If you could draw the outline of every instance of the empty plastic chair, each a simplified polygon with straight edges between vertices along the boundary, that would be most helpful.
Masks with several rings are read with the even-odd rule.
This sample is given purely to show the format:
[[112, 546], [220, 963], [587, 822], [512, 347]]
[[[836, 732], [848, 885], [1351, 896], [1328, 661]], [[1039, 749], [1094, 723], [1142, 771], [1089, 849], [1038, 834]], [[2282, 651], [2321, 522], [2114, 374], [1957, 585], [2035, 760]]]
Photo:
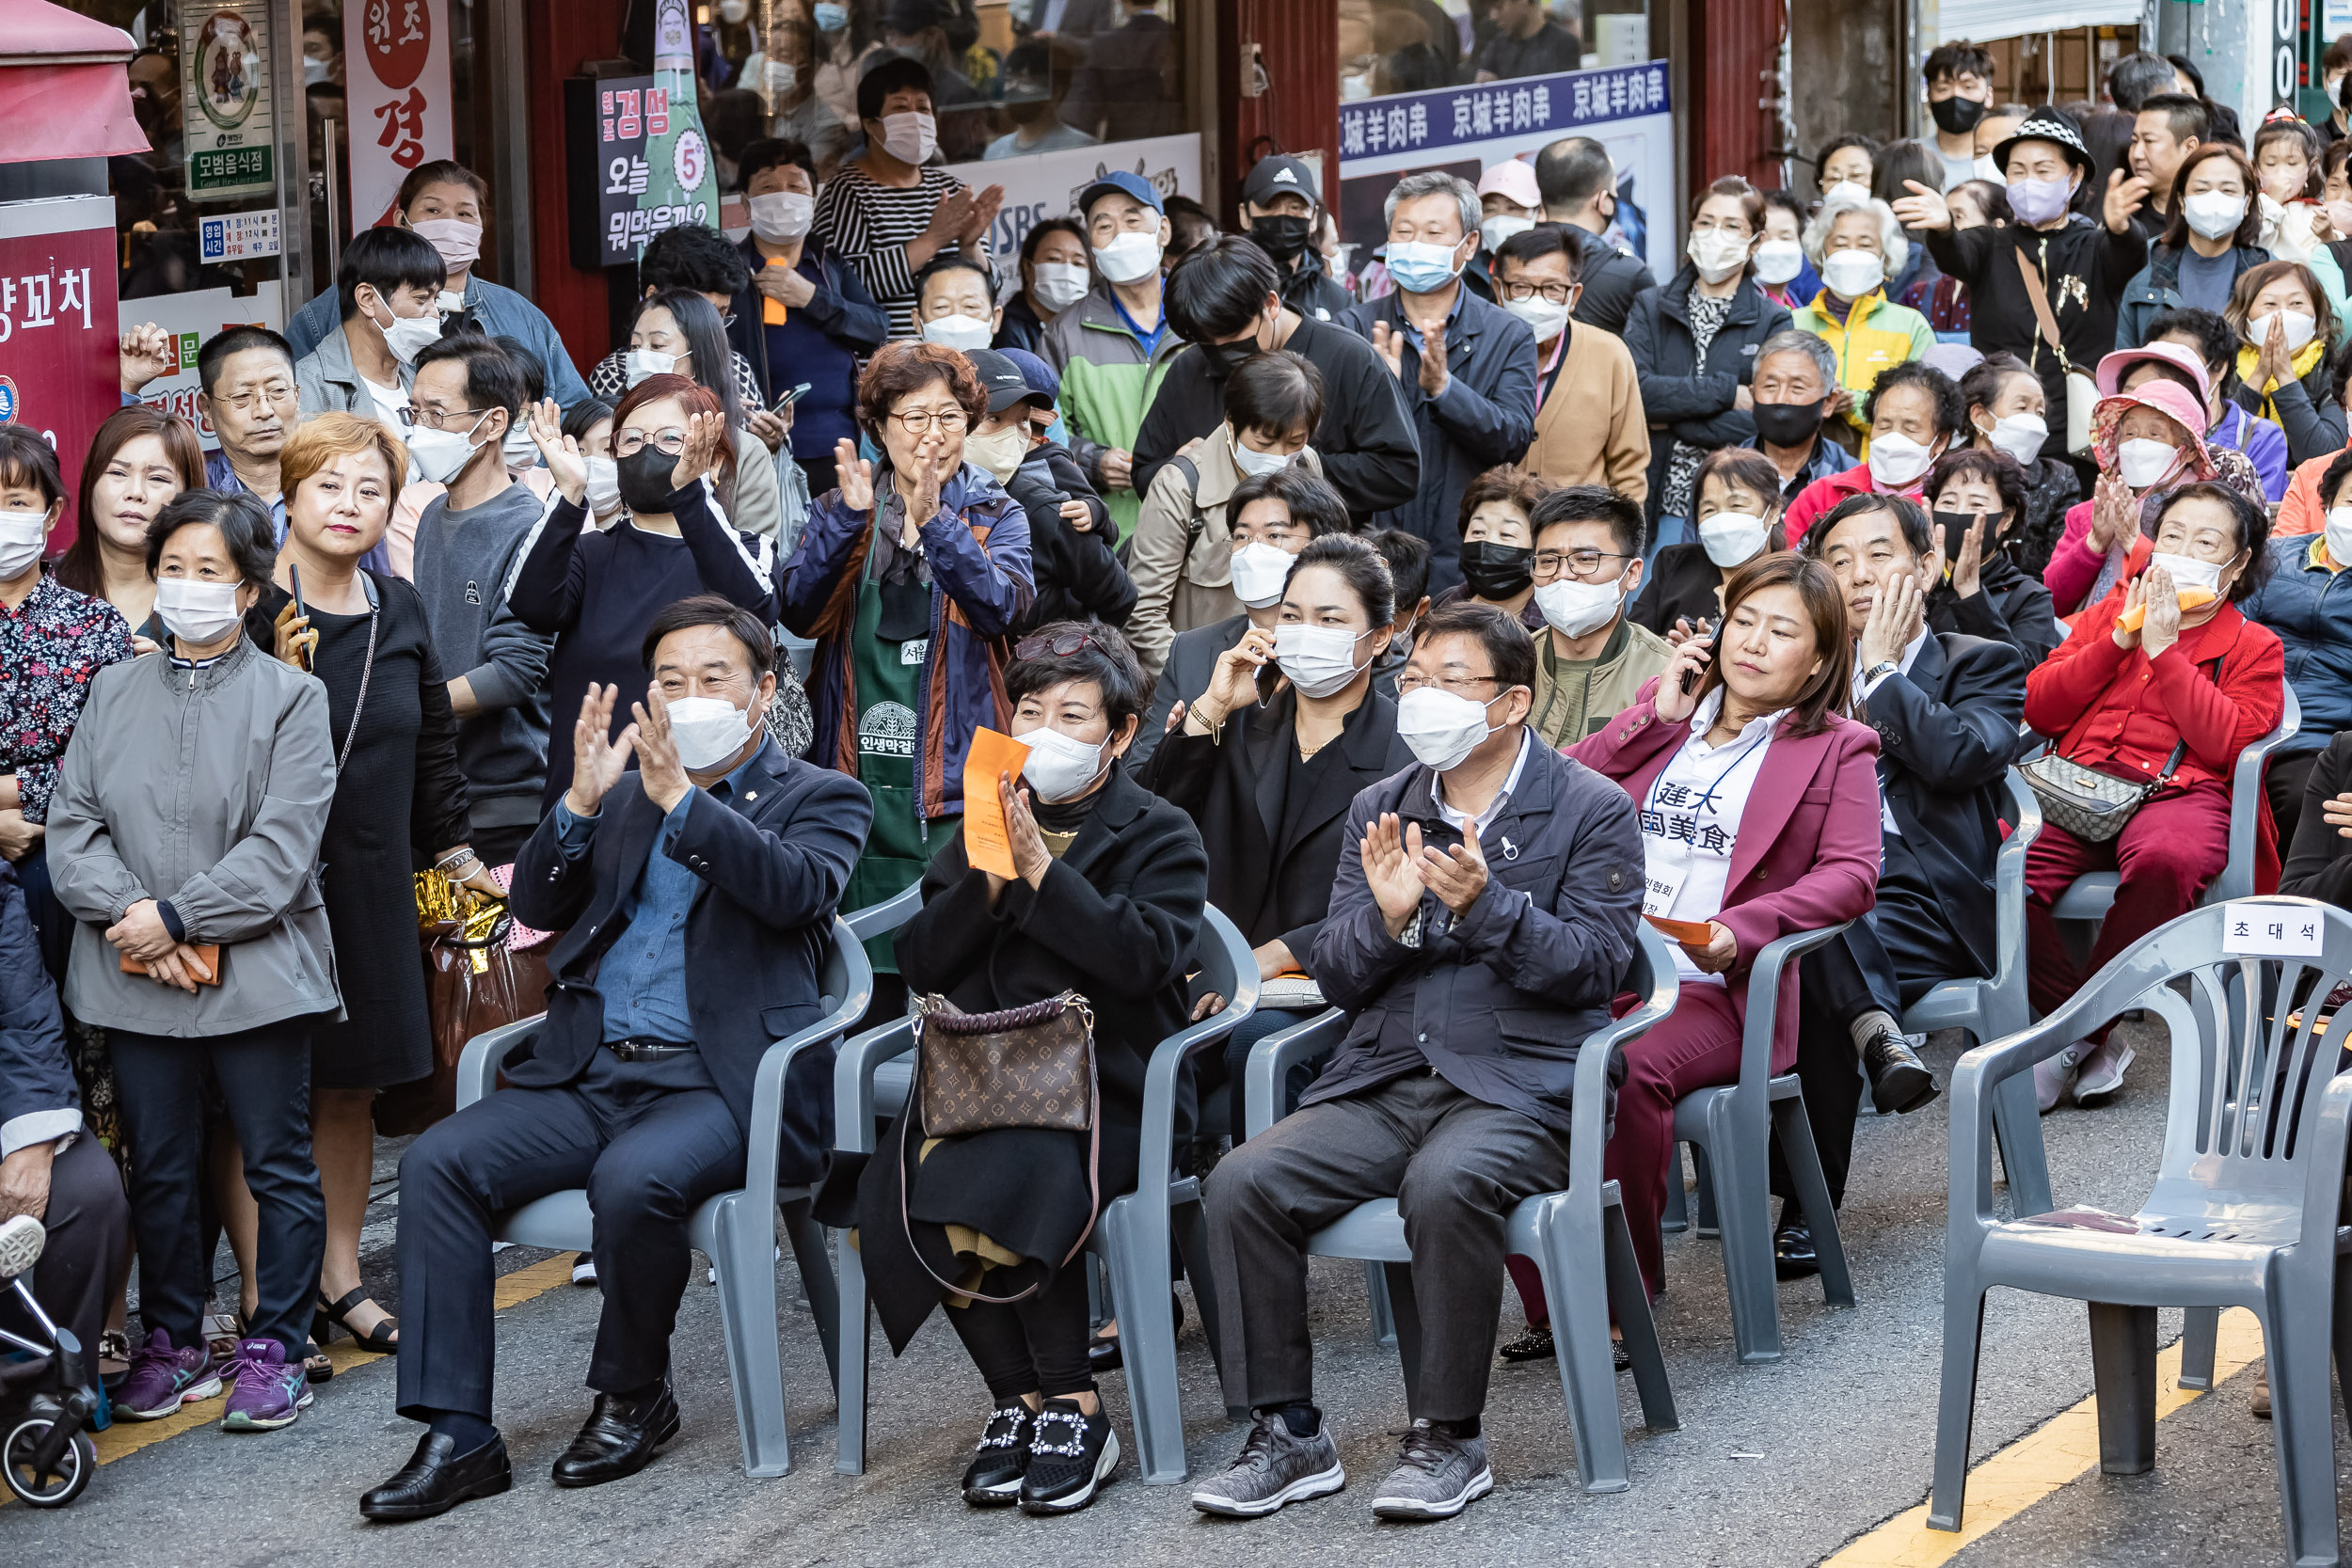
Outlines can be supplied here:
[[[1626, 1490], [1629, 1482], [1610, 1335], [1611, 1312], [1621, 1325], [1646, 1425], [1663, 1432], [1678, 1426], [1661, 1353], [1615, 1182], [1602, 1180], [1608, 1073], [1613, 1054], [1670, 1013], [1678, 990], [1675, 968], [1661, 938], [1645, 925], [1623, 987], [1642, 999], [1637, 1008], [1586, 1037], [1578, 1057], [1572, 1096], [1568, 1188], [1530, 1197], [1518, 1204], [1509, 1220], [1509, 1250], [1534, 1261], [1541, 1273], [1581, 1484], [1593, 1494]], [[1394, 1197], [1365, 1203], [1308, 1239], [1308, 1255], [1359, 1259], [1381, 1268], [1384, 1288], [1373, 1291], [1376, 1326], [1384, 1302], [1401, 1352], [1409, 1406], [1416, 1407], [1420, 1337], [1410, 1280], [1411, 1255]], [[1335, 1010], [1259, 1042], [1250, 1053], [1246, 1079], [1248, 1136], [1257, 1137], [1275, 1122], [1280, 1089], [1293, 1064], [1334, 1048], [1345, 1032], [1346, 1018]]]
[[[778, 1337], [780, 1325], [774, 1258], [777, 1210], [780, 1205], [830, 1371], [837, 1366], [835, 1285], [823, 1229], [811, 1215], [812, 1188], [776, 1185], [786, 1078], [793, 1060], [803, 1051], [834, 1044], [864, 1015], [871, 1001], [872, 973], [862, 948], [845, 922], [835, 919], [822, 974], [824, 1018], [766, 1050], [756, 1069], [743, 1188], [715, 1196], [699, 1206], [690, 1221], [690, 1243], [706, 1254], [714, 1271], [746, 1473], [755, 1479], [784, 1475], [789, 1470], [788, 1432]], [[588, 1251], [594, 1244], [594, 1221], [584, 1188], [550, 1194], [499, 1217], [492, 1233], [497, 1241], [558, 1250]], [[460, 1109], [492, 1093], [503, 1061], [535, 1038], [543, 1015], [469, 1039], [457, 1069], [457, 1103]]]
[[[1930, 1526], [1954, 1531], [1962, 1527], [1985, 1294], [1996, 1285], [2084, 1301], [2090, 1314], [2104, 1472], [2142, 1473], [2154, 1463], [2156, 1309], [2179, 1306], [2208, 1316], [2233, 1305], [2253, 1310], [2264, 1327], [2289, 1558], [2298, 1564], [2339, 1560], [2329, 1356], [2352, 1328], [2341, 1285], [2347, 1234], [2338, 1225], [2352, 1107], [2352, 1075], [2336, 1075], [2352, 1022], [2352, 1008], [2324, 1020], [2317, 1003], [2352, 974], [2352, 916], [2312, 899], [2246, 899], [2192, 911], [2162, 927], [2104, 967], [2074, 998], [2034, 1027], [1967, 1053], [1952, 1081], [1943, 1370]], [[2170, 1096], [2162, 1162], [2145, 1202], [2130, 1216], [2074, 1207], [2002, 1223], [1993, 1215], [1987, 1145], [1992, 1093], [2109, 1019], [2135, 1006], [2164, 1021], [2171, 1036]]]

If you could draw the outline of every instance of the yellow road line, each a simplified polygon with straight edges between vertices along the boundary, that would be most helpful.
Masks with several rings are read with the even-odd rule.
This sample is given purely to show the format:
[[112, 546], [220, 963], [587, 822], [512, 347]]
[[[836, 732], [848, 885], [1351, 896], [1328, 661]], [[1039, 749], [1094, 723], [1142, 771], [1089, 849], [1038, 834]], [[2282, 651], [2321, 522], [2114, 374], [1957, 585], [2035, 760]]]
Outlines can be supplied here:
[[[2095, 1394], [1994, 1454], [1971, 1472], [1962, 1530], [1950, 1532], [1928, 1529], [1926, 1503], [1901, 1513], [1824, 1560], [1819, 1568], [1937, 1568], [1971, 1544], [2068, 1484], [2095, 1470], [2099, 1462]], [[2222, 1316], [2216, 1356], [2215, 1386], [2263, 1357], [2262, 1336], [2255, 1317], [2240, 1308]], [[2183, 1346], [2177, 1341], [2158, 1354], [2158, 1419], [2200, 1398], [2200, 1391], [2178, 1386]]]
[[[117, 1421], [108, 1430], [92, 1434], [101, 1465], [108, 1465], [158, 1443], [202, 1427], [216, 1425], [225, 1410], [225, 1394], [184, 1405], [179, 1414], [153, 1421]], [[560, 1255], [497, 1278], [493, 1305], [502, 1312], [570, 1281], [571, 1254]], [[326, 1348], [338, 1375], [384, 1359], [346, 1338]], [[0, 1489], [0, 1507], [14, 1500], [11, 1495]]]

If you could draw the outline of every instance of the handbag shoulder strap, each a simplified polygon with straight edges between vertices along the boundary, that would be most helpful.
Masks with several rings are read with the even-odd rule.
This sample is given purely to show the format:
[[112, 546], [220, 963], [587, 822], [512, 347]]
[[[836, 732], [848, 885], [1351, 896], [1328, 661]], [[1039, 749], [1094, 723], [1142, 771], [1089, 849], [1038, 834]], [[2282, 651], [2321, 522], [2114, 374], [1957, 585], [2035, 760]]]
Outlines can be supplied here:
[[2061, 368], [2071, 372], [2073, 368], [2064, 349], [2054, 311], [2047, 298], [2045, 283], [2041, 270], [2026, 254], [2021, 245], [2011, 251], [2025, 282], [2041, 334], [2058, 355]]

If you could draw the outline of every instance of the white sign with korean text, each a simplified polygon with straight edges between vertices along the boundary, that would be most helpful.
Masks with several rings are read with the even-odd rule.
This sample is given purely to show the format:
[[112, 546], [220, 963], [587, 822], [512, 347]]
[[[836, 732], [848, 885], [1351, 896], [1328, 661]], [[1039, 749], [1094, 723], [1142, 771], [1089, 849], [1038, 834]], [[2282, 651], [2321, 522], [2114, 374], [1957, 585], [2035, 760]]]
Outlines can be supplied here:
[[201, 262], [212, 264], [281, 255], [280, 211], [275, 207], [244, 213], [200, 217], [199, 227]]
[[350, 214], [353, 232], [389, 219], [403, 179], [422, 163], [453, 157], [453, 108], [451, 80], [448, 0], [350, 0], [343, 11], [349, 118]]
[[2325, 928], [2323, 911], [2317, 904], [2241, 899], [2227, 904], [2223, 946], [2225, 954], [2247, 957], [2278, 958], [2317, 957], [2322, 953]]
[[1006, 193], [989, 237], [992, 252], [998, 260], [1014, 257], [1029, 230], [1046, 218], [1073, 214], [1078, 195], [1109, 170], [1135, 172], [1152, 184], [1162, 198], [1181, 194], [1198, 200], [1201, 198], [1200, 136], [1197, 133], [946, 166], [946, 171], [977, 191], [1000, 183]]
[[229, 198], [276, 195], [275, 101], [269, 12], [267, 0], [183, 0], [180, 8], [185, 187], [190, 198], [199, 203]]

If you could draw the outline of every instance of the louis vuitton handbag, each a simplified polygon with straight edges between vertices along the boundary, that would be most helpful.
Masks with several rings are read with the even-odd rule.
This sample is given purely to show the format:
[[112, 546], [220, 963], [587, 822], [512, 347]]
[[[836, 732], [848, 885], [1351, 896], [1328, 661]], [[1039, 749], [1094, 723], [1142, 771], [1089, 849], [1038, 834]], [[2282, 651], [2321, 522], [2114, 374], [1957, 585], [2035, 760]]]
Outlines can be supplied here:
[[[1040, 1002], [982, 1014], [966, 1014], [939, 993], [916, 999], [913, 1021], [917, 1064], [911, 1113], [904, 1120], [906, 1139], [922, 1140], [1005, 1129], [1028, 1128], [1087, 1134], [1091, 1208], [1099, 1210], [1100, 1101], [1090, 1006], [1079, 992], [1067, 990]], [[1017, 1302], [1043, 1288], [1043, 1280], [1012, 1296], [986, 1296], [939, 1277], [914, 1245], [908, 1201], [911, 1177], [901, 1181], [901, 1219], [917, 1259], [941, 1286], [971, 1300], [998, 1304]], [[1085, 1245], [1083, 1231], [1059, 1269]]]

